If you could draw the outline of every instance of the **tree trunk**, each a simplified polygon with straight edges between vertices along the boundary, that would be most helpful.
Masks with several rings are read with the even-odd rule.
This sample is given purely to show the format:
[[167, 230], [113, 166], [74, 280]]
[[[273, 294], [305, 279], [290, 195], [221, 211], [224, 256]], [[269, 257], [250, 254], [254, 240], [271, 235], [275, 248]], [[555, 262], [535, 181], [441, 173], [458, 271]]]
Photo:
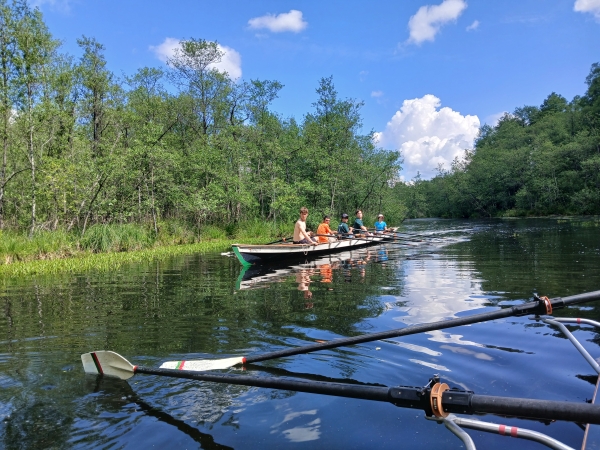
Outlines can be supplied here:
[[34, 151], [33, 132], [33, 121], [32, 117], [33, 99], [32, 100], [33, 93], [31, 84], [29, 84], [27, 89], [28, 95], [28, 110], [29, 132], [29, 142], [28, 142], [32, 184], [32, 189], [31, 219], [31, 226], [30, 235], [34, 234], [36, 223], [36, 164]]

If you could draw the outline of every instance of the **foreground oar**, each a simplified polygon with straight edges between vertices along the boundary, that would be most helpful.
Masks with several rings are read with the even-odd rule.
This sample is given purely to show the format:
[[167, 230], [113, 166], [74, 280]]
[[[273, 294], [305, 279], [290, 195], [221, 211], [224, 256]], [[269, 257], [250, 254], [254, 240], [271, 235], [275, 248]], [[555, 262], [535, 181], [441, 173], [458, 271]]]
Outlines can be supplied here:
[[503, 318], [531, 314], [551, 314], [553, 309], [559, 309], [568, 306], [592, 301], [600, 299], [600, 290], [582, 294], [550, 300], [546, 297], [540, 298], [534, 301], [491, 312], [487, 312], [459, 318], [409, 326], [403, 328], [346, 338], [342, 338], [326, 342], [312, 344], [300, 347], [271, 352], [260, 355], [213, 360], [192, 360], [170, 361], [162, 364], [160, 368], [200, 371], [228, 368], [238, 364], [254, 363], [262, 361], [323, 350], [409, 335], [467, 325]]
[[101, 374], [127, 380], [137, 373], [212, 382], [286, 390], [376, 401], [388, 402], [400, 407], [424, 410], [426, 414], [444, 417], [451, 413], [468, 414], [494, 414], [514, 416], [532, 419], [572, 421], [582, 423], [600, 424], [600, 405], [580, 403], [478, 395], [468, 391], [449, 390], [448, 385], [439, 383], [439, 379], [433, 378], [425, 388], [403, 386], [397, 387], [362, 386], [340, 383], [233, 375], [200, 373], [186, 370], [154, 369], [133, 365], [119, 354], [108, 351], [98, 351], [81, 355], [85, 373]]

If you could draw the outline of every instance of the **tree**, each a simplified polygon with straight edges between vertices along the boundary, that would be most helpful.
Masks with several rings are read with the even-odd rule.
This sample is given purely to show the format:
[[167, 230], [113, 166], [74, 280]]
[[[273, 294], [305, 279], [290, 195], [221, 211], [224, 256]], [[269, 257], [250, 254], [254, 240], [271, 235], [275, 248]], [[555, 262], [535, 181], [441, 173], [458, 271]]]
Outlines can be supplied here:
[[26, 3], [17, 5], [17, 11], [20, 16], [15, 27], [16, 50], [15, 65], [18, 76], [19, 89], [17, 91], [17, 109], [24, 126], [22, 136], [26, 142], [31, 178], [31, 224], [30, 233], [34, 233], [36, 226], [36, 193], [37, 187], [36, 170], [44, 148], [53, 139], [53, 129], [44, 137], [40, 136], [40, 130], [36, 129], [36, 125], [41, 125], [47, 117], [44, 113], [45, 107], [43, 93], [49, 81], [48, 68], [59, 42], [53, 39], [44, 22], [39, 10], [31, 10]]

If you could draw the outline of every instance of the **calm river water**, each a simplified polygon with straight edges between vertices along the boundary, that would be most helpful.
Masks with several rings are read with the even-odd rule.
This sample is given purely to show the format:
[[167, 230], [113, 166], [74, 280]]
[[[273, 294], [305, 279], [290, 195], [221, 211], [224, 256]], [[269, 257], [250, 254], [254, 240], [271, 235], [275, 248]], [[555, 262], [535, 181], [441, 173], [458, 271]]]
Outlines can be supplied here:
[[[219, 254], [197, 255], [126, 267], [112, 272], [0, 280], [0, 447], [11, 449], [75, 448], [137, 449], [150, 447], [188, 449], [266, 448], [331, 449], [463, 448], [462, 443], [443, 426], [425, 419], [423, 411], [402, 409], [386, 403], [137, 375], [128, 382], [84, 375], [80, 360], [81, 353], [104, 349], [119, 352], [134, 364], [155, 367], [168, 360], [250, 355], [336, 338], [380, 331], [488, 311], [530, 300], [533, 295], [566, 296], [600, 289], [600, 220], [594, 218], [488, 221], [416, 220], [403, 223], [403, 231], [428, 235], [428, 241], [403, 245], [392, 243], [304, 265], [243, 273], [237, 260]], [[592, 369], [558, 330], [524, 316], [270, 361], [249, 366], [244, 373], [262, 377], [284, 377], [370, 384], [422, 386], [436, 372], [448, 384], [480, 394], [582, 402], [592, 397], [596, 378]], [[506, 419], [488, 415], [478, 419], [538, 430], [574, 447], [580, 447], [584, 432], [577, 424]], [[542, 448], [539, 444], [469, 430], [479, 449]], [[594, 357], [600, 356], [600, 338], [590, 327], [573, 327], [575, 335]], [[598, 302], [554, 312], [557, 317], [572, 316], [600, 320]], [[242, 373], [239, 368], [225, 372]]]

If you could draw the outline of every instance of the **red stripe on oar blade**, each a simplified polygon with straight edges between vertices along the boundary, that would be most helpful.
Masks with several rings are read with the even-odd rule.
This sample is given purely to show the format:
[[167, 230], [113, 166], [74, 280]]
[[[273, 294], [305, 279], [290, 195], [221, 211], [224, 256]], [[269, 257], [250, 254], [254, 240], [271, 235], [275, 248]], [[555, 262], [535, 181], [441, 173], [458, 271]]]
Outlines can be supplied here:
[[103, 374], [103, 371], [101, 365], [95, 352], [92, 352], [91, 355], [97, 370], [99, 374]]
[[177, 367], [178, 370], [183, 370], [184, 368], [185, 360], [181, 360], [183, 361], [180, 361]]
[[245, 356], [244, 358], [243, 356], [242, 360], [242, 364], [246, 364], [247, 361]]
[[511, 436], [513, 437], [517, 437], [518, 427], [511, 427]]

